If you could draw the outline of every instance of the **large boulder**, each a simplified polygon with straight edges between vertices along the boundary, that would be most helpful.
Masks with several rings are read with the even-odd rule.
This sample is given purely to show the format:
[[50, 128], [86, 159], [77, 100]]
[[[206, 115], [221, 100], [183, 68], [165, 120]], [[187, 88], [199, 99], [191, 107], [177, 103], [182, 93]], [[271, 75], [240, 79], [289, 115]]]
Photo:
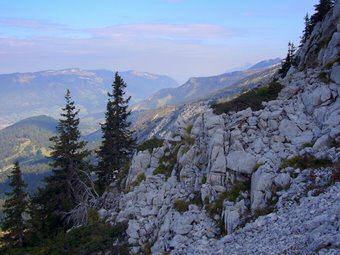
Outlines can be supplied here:
[[267, 171], [270, 169], [268, 169], [264, 166], [258, 169], [255, 173], [253, 173], [251, 181], [251, 208], [253, 212], [263, 209], [267, 207], [267, 202], [272, 196], [272, 186], [274, 179], [275, 175], [273, 172]]
[[300, 135], [301, 133], [301, 131], [295, 122], [288, 120], [289, 119], [285, 119], [283, 120], [282, 120], [279, 126], [279, 129], [280, 135], [285, 137], [289, 140], [291, 140], [296, 137]]
[[147, 168], [150, 166], [151, 160], [151, 153], [147, 150], [143, 151], [141, 151], [136, 153], [133, 158], [131, 163], [131, 167], [130, 167], [126, 183], [128, 185], [132, 182], [136, 180], [136, 179], [141, 173], [145, 173]]
[[247, 210], [247, 208], [244, 200], [241, 200], [235, 204], [235, 203], [228, 201], [224, 201], [223, 208], [222, 216], [223, 216], [225, 227], [227, 231], [228, 235], [229, 234], [233, 233], [238, 226], [242, 223], [242, 219], [244, 215]]
[[331, 93], [330, 89], [326, 86], [322, 85], [324, 86], [319, 86], [311, 92], [307, 91], [302, 94], [302, 101], [305, 106], [308, 113], [312, 114], [314, 110], [315, 107], [326, 101], [331, 97]]
[[251, 174], [253, 171], [256, 164], [256, 158], [251, 154], [247, 152], [243, 151], [231, 151], [227, 156], [227, 167], [232, 170], [241, 173], [247, 174]]

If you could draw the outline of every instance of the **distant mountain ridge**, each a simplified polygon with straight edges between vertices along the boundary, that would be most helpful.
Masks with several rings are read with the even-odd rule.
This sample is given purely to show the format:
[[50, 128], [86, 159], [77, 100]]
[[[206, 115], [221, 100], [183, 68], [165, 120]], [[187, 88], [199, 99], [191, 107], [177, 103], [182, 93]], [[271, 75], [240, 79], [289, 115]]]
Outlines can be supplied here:
[[[17, 121], [28, 117], [42, 114], [57, 117], [61, 107], [64, 103], [64, 95], [67, 88], [71, 90], [73, 99], [80, 108], [83, 115], [104, 111], [107, 100], [107, 93], [110, 89], [114, 76], [114, 72], [107, 70], [84, 70], [76, 68], [56, 70], [49, 70], [37, 72], [25, 73], [0, 74], [0, 120], [4, 119], [13, 123]], [[165, 88], [178, 86], [177, 82], [168, 76], [136, 71], [124, 71], [119, 73], [128, 85], [126, 92], [132, 97], [132, 102], [137, 102], [146, 98], [161, 88]]]
[[187, 82], [180, 86], [175, 88], [168, 88], [160, 90], [155, 93], [150, 97], [143, 101], [138, 103], [131, 108], [134, 110], [143, 110], [154, 109], [168, 105], [176, 105], [186, 103], [200, 99], [206, 97], [211, 94], [238, 82], [247, 77], [255, 74], [264, 70], [272, 67], [280, 63], [282, 61], [278, 58], [275, 59], [265, 60], [258, 63], [252, 66], [246, 70], [230, 72], [214, 76], [206, 77], [196, 77], [190, 78]]

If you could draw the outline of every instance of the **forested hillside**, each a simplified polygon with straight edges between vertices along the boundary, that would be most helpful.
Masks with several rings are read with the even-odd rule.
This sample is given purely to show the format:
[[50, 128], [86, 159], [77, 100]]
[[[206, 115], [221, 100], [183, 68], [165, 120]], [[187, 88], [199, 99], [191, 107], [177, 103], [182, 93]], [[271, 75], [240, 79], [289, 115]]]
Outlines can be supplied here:
[[55, 134], [56, 121], [53, 118], [45, 116], [38, 116], [36, 117], [32, 117], [19, 122], [0, 131], [0, 182], [4, 181], [7, 175], [7, 172], [15, 160], [17, 160], [21, 163], [24, 173], [38, 173], [48, 171], [48, 159], [45, 157], [48, 157], [50, 152], [49, 146], [50, 146], [49, 138]]

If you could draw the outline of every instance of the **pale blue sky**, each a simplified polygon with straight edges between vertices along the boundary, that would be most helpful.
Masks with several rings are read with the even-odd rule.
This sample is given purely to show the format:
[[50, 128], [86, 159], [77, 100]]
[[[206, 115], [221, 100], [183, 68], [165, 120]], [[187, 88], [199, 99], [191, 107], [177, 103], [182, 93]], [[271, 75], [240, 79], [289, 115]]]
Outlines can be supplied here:
[[42, 0], [0, 0], [0, 73], [33, 71], [74, 67], [97, 69], [102, 68], [117, 70], [127, 70], [131, 69], [169, 75], [181, 81], [193, 76], [203, 76], [221, 73], [228, 69], [269, 58], [284, 57], [288, 40], [298, 43], [303, 27], [303, 17], [307, 11], [311, 13], [317, 0], [263, 0], [259, 1], [249, 0], [143, 0], [115, 0], [50, 1]]

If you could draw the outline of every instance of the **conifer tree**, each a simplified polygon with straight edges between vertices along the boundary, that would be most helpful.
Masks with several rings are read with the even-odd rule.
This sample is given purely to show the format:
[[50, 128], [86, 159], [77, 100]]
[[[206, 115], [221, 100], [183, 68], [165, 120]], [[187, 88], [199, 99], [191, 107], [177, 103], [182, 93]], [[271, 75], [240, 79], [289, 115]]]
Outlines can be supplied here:
[[323, 20], [323, 19], [331, 8], [334, 6], [334, 1], [330, 0], [320, 0], [319, 3], [319, 4], [314, 5], [315, 9], [315, 13], [311, 16], [311, 27], [313, 28], [316, 23]]
[[5, 244], [7, 248], [22, 247], [24, 244], [24, 232], [26, 228], [26, 222], [24, 218], [24, 213], [27, 212], [28, 196], [24, 189], [28, 186], [23, 182], [22, 173], [18, 162], [16, 162], [10, 176], [9, 175], [10, 182], [9, 184], [12, 189], [9, 193], [6, 193], [7, 198], [4, 204], [4, 218], [2, 222], [2, 229], [5, 233], [2, 239]]
[[279, 74], [280, 74], [282, 78], [284, 78], [289, 70], [291, 66], [296, 66], [297, 64], [295, 58], [295, 54], [296, 48], [294, 44], [290, 42], [288, 44], [288, 52], [286, 57], [282, 64], [282, 66], [280, 70], [279, 69]]
[[127, 110], [130, 97], [125, 98], [125, 92], [126, 84], [122, 78], [116, 72], [112, 88], [112, 94], [108, 93], [109, 98], [105, 115], [105, 122], [101, 126], [103, 138], [99, 151], [97, 152], [99, 160], [98, 164], [97, 173], [98, 178], [97, 183], [98, 189], [102, 192], [111, 182], [115, 181], [123, 169], [127, 164], [131, 155], [134, 143], [130, 129], [130, 124], [127, 118], [131, 112]]
[[68, 228], [63, 218], [67, 212], [73, 209], [76, 203], [75, 198], [74, 181], [81, 177], [81, 171], [86, 171], [88, 166], [85, 159], [89, 155], [89, 151], [85, 149], [86, 142], [80, 140], [81, 135], [78, 128], [79, 124], [79, 120], [78, 116], [79, 110], [76, 110], [74, 103], [71, 98], [70, 92], [68, 89], [65, 96], [66, 104], [62, 109], [61, 118], [58, 123], [57, 128], [57, 136], [50, 138], [53, 144], [51, 148], [53, 150], [51, 156], [52, 161], [51, 165], [53, 168], [52, 175], [45, 178], [46, 187], [40, 188], [37, 195], [34, 199], [38, 205], [40, 215], [44, 217], [42, 230], [46, 233], [57, 233], [58, 230]]
[[303, 31], [303, 35], [302, 35], [300, 43], [300, 47], [302, 47], [302, 46], [308, 39], [309, 38], [312, 31], [311, 30], [311, 22], [308, 14], [308, 12], [304, 18], [304, 23], [305, 27]]

